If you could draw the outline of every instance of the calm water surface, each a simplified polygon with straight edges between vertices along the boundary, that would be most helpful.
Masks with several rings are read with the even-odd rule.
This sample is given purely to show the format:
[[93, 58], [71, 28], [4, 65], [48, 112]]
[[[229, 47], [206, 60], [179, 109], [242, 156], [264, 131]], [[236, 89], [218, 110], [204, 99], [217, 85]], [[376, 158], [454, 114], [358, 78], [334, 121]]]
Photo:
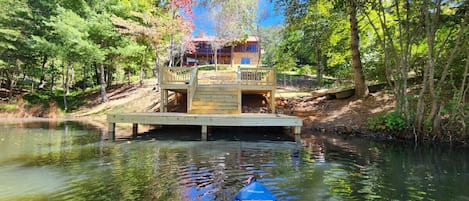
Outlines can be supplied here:
[[34, 123], [20, 123], [0, 124], [0, 200], [204, 200], [229, 200], [243, 185], [243, 181], [253, 174], [281, 200], [469, 200], [469, 151], [465, 149], [451, 149], [447, 147], [419, 147], [385, 143], [359, 139], [347, 139], [332, 136], [326, 137], [312, 135], [304, 136], [300, 146], [290, 141], [284, 141], [282, 136], [273, 137], [273, 141], [259, 140], [269, 138], [268, 134], [240, 130], [230, 131], [216, 130], [211, 142], [202, 142], [189, 139], [198, 137], [198, 129], [181, 129], [176, 131], [181, 135], [169, 134], [157, 134], [152, 137], [129, 141], [106, 142], [101, 140], [102, 131], [93, 127], [75, 122], [38, 122]]

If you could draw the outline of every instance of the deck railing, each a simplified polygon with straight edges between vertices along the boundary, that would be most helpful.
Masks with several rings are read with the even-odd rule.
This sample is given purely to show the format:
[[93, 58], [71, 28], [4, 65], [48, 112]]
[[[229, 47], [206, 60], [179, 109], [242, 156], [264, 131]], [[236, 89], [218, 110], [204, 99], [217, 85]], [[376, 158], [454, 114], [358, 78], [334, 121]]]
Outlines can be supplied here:
[[161, 83], [164, 84], [179, 84], [183, 83], [187, 84], [189, 81], [193, 72], [195, 67], [189, 68], [171, 67], [173, 68], [164, 67], [161, 71], [162, 75], [161, 76]]
[[188, 82], [187, 97], [187, 109], [189, 112], [192, 108], [192, 103], [193, 99], [198, 83], [198, 68], [196, 67], [194, 68], [193, 69], [190, 78]]
[[255, 85], [272, 86], [276, 85], [276, 78], [275, 69], [273, 68], [244, 68], [238, 67], [238, 81], [239, 81], [241, 85]]

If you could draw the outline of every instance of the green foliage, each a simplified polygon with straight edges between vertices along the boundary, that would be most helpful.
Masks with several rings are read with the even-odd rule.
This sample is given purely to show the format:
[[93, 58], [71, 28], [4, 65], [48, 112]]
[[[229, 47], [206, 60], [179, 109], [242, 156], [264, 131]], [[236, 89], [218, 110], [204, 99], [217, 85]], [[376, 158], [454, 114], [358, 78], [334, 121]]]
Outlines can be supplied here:
[[385, 124], [389, 131], [401, 131], [406, 128], [406, 123], [405, 119], [402, 114], [394, 111], [387, 114], [385, 120]]
[[391, 111], [393, 112], [386, 113], [382, 113], [378, 114], [375, 116], [368, 119], [368, 128], [375, 131], [383, 131], [396, 132], [403, 131], [406, 127], [406, 122], [404, 117], [402, 114], [395, 111]]
[[15, 104], [0, 104], [0, 110], [11, 111], [13, 111], [17, 109], [19, 107]]
[[380, 113], [372, 117], [368, 118], [367, 123], [368, 129], [376, 131], [382, 131], [386, 130], [386, 123], [385, 125], [386, 117], [386, 113]]
[[[29, 93], [24, 96], [23, 99], [27, 101], [29, 106], [40, 104], [45, 108], [49, 108], [49, 103], [51, 100], [55, 101], [58, 105], [59, 108], [63, 111], [65, 111], [65, 107], [63, 103], [63, 95], [64, 91], [62, 90], [55, 90], [52, 97], [51, 98], [49, 92], [43, 91], [41, 91], [33, 93]], [[78, 91], [74, 91], [68, 95], [66, 95], [67, 103], [67, 109], [68, 111], [72, 111], [77, 109], [81, 106], [87, 103], [85, 99], [81, 97], [85, 94], [80, 90], [76, 90]]]
[[297, 69], [298, 74], [303, 75], [315, 75], [317, 72], [315, 68], [313, 66], [309, 65], [301, 65], [298, 70]]

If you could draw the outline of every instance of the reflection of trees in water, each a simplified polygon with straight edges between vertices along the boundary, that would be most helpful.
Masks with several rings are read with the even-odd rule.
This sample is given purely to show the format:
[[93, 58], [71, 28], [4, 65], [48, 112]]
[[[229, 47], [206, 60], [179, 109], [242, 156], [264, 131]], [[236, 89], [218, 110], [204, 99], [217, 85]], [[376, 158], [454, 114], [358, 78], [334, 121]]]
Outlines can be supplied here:
[[468, 172], [467, 159], [467, 150], [460, 152], [455, 152], [450, 149], [439, 147], [420, 146], [414, 147], [396, 143], [376, 142], [360, 139], [344, 139], [340, 137], [330, 136], [326, 138], [316, 138], [317, 144], [325, 144], [325, 161], [332, 167], [325, 169], [323, 181], [328, 187], [328, 192], [323, 199], [352, 200], [370, 200], [375, 199], [408, 200], [445, 200], [462, 199], [461, 194], [469, 195], [464, 189], [464, 179], [454, 179], [460, 172]]
[[97, 131], [82, 131], [81, 127], [69, 122], [56, 124], [57, 130], [49, 130], [37, 125], [32, 129], [9, 128], [15, 135], [1, 134], [2, 163], [19, 163], [26, 167], [46, 167], [64, 179], [64, 185], [49, 197], [54, 200], [203, 200], [226, 200], [238, 191], [249, 176], [256, 175], [280, 200], [360, 200], [383, 199], [412, 200], [462, 200], [469, 195], [466, 191], [466, 183], [469, 177], [468, 151], [463, 149], [451, 149], [447, 147], [419, 146], [415, 147], [388, 143], [381, 143], [330, 136], [325, 137], [315, 136], [302, 139], [302, 149], [293, 143], [269, 142], [172, 142], [139, 141], [108, 143], [103, 143]]

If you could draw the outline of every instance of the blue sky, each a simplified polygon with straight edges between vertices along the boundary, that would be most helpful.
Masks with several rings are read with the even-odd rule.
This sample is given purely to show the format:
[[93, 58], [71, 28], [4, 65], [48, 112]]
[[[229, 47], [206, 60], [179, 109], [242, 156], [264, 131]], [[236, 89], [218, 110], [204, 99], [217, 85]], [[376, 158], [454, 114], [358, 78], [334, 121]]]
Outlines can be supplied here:
[[[197, 5], [193, 7], [193, 12], [195, 16], [194, 20], [195, 28], [192, 35], [196, 36], [201, 30], [207, 35], [215, 35], [211, 21], [211, 17], [209, 12], [207, 8]], [[273, 26], [285, 23], [284, 22], [284, 18], [281, 13], [277, 13], [274, 9], [274, 5], [268, 0], [260, 0], [258, 9], [257, 16], [262, 16], [265, 18], [261, 22], [261, 26]]]

